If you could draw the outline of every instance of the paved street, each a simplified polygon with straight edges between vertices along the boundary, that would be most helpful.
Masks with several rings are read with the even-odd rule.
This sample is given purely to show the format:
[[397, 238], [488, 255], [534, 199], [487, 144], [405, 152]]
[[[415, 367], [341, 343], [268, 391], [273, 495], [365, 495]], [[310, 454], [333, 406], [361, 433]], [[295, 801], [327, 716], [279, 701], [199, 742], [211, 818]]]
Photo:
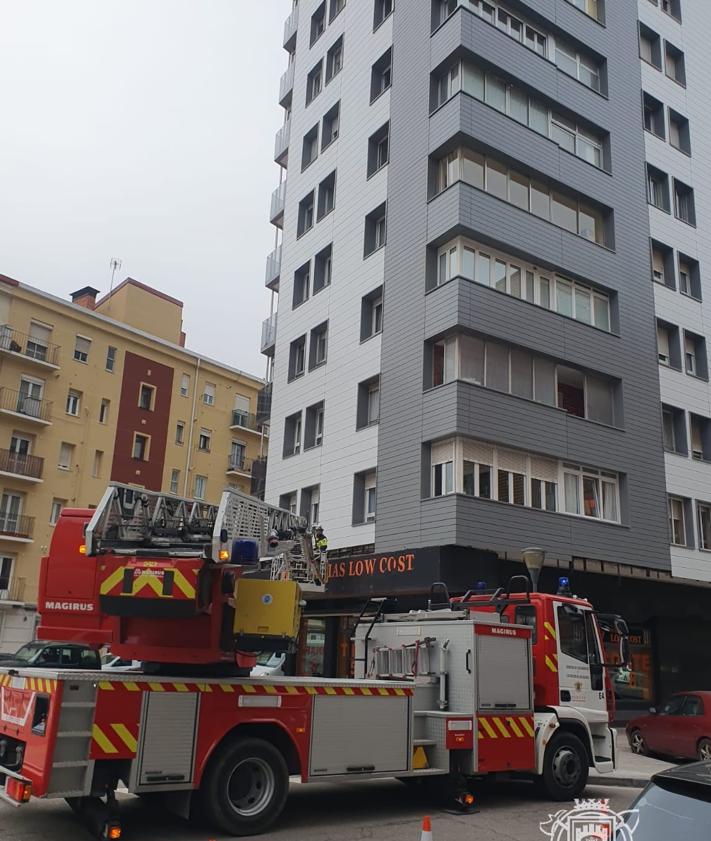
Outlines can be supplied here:
[[[294, 786], [285, 812], [277, 828], [261, 838], [291, 841], [420, 841], [421, 817], [428, 812], [432, 815], [434, 841], [468, 841], [545, 841], [538, 824], [560, 808], [562, 804], [551, 804], [537, 798], [531, 787], [524, 785], [500, 785], [493, 791], [482, 791], [480, 795], [480, 813], [469, 816], [455, 816], [441, 813], [417, 802], [400, 783], [388, 781], [337, 786], [330, 785]], [[46, 802], [15, 810], [0, 803], [0, 841], [30, 841], [51, 837], [53, 841], [80, 841], [85, 837], [67, 806], [62, 802]], [[208, 830], [191, 826], [181, 820], [149, 807], [138, 798], [125, 798], [122, 807], [125, 841], [207, 841], [221, 837]], [[618, 811], [627, 807], [637, 793], [634, 789], [590, 787], [587, 796], [610, 798], [610, 808]]]

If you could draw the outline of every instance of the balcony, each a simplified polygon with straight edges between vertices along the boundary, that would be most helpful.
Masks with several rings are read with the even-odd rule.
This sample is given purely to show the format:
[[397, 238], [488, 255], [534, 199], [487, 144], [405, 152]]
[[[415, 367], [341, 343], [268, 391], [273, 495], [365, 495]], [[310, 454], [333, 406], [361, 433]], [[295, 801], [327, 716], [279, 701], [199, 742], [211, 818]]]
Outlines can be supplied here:
[[298, 28], [299, 12], [299, 7], [297, 4], [285, 22], [284, 29], [284, 37], [283, 42], [284, 48], [290, 52], [294, 52], [296, 45], [296, 37]]
[[279, 282], [280, 276], [282, 248], [279, 245], [275, 250], [268, 255], [265, 276], [265, 286], [271, 290], [277, 292], [279, 291]]
[[272, 401], [272, 396], [273, 384], [269, 381], [260, 391], [257, 398], [257, 423], [260, 425], [268, 424], [270, 420]]
[[253, 460], [251, 475], [251, 481], [250, 494], [260, 499], [264, 499], [266, 480], [267, 459], [265, 457]]
[[25, 363], [35, 364], [43, 368], [55, 370], [59, 368], [59, 346], [52, 344], [41, 339], [21, 332], [13, 328], [9, 324], [0, 325], [0, 353], [19, 358]]
[[26, 579], [22, 578], [13, 578], [8, 582], [0, 581], [0, 603], [5, 602], [23, 602], [26, 583]]
[[261, 349], [261, 353], [271, 357], [274, 353], [276, 340], [277, 318], [277, 314], [275, 313], [263, 321], [262, 326]]
[[257, 415], [236, 410], [233, 410], [230, 429], [234, 430], [236, 429], [253, 432], [261, 435], [262, 431], [262, 425], [257, 422]]
[[279, 99], [279, 103], [282, 107], [287, 108], [291, 105], [294, 84], [295, 72], [295, 62], [292, 61], [282, 76], [280, 82]]
[[51, 425], [51, 411], [52, 403], [38, 398], [31, 397], [14, 390], [3, 387], [0, 390], [0, 412], [6, 414], [23, 418], [23, 419], [45, 425]]
[[43, 464], [43, 458], [27, 454], [23, 454], [7, 449], [0, 449], [0, 475], [36, 483], [42, 482]]
[[5, 512], [0, 512], [0, 542], [5, 541], [27, 543], [33, 542], [33, 534], [35, 517], [33, 517]]
[[270, 222], [279, 228], [283, 228], [283, 219], [285, 207], [286, 189], [286, 179], [272, 192], [270, 214]]
[[288, 167], [288, 154], [290, 138], [290, 131], [291, 121], [289, 118], [278, 131], [276, 135], [275, 142], [274, 161], [284, 167]]
[[238, 475], [252, 477], [253, 460], [243, 456], [239, 457], [232, 455], [228, 456], [228, 463], [226, 471], [227, 475]]

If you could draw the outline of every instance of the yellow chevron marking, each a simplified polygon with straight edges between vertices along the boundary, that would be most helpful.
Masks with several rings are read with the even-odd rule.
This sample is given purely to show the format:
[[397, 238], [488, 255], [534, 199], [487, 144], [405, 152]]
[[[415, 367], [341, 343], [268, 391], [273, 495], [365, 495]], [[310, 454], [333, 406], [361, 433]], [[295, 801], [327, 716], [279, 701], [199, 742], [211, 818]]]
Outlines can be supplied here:
[[401, 697], [405, 695], [405, 691], [402, 689], [396, 689], [394, 690], [396, 695]]
[[336, 689], [333, 687], [328, 686], [330, 687], [325, 687], [325, 694], [328, 695], [336, 695], [337, 693]]
[[135, 753], [137, 749], [137, 741], [126, 727], [124, 724], [119, 723], [115, 724], [111, 724], [112, 729], [128, 749], [133, 753]]
[[265, 690], [266, 694], [270, 695], [274, 695], [278, 694], [278, 690], [275, 686], [267, 684], [265, 687]]
[[180, 570], [176, 569], [174, 571], [174, 585], [188, 598], [194, 599], [196, 595], [195, 587], [188, 581]]
[[198, 683], [200, 684], [196, 684], [197, 687], [200, 692], [207, 693], [212, 693], [212, 688], [210, 684], [202, 683]]
[[351, 688], [348, 687], [344, 688], [344, 694], [346, 695], [353, 696], [354, 694], [354, 690]]
[[148, 685], [151, 690], [157, 692], [162, 692], [166, 690], [163, 684], [155, 682], [149, 682]]
[[149, 574], [142, 574], [133, 580], [132, 593], [122, 595], [136, 595], [142, 590], [146, 588], [151, 589], [159, 597], [164, 598], [162, 583], [154, 576]]
[[126, 690], [132, 692], [139, 692], [141, 691], [139, 686], [136, 682], [128, 681], [123, 684]]
[[505, 738], [511, 738], [510, 734], [503, 723], [500, 718], [494, 716], [493, 720], [496, 726], [501, 733]]
[[491, 726], [489, 722], [486, 718], [479, 718], [479, 723], [489, 737], [494, 739], [498, 738], [498, 737], [495, 731]]
[[95, 741], [103, 752], [107, 754], [114, 754], [118, 752], [117, 748], [112, 743], [107, 737], [98, 725], [94, 724], [92, 730], [92, 736]]
[[252, 694], [256, 693], [256, 689], [254, 685], [248, 684], [241, 686], [242, 690], [247, 694]]
[[389, 696], [389, 690], [385, 688], [381, 688], [380, 690], [379, 688], [379, 694], [382, 696]]
[[553, 672], [557, 672], [557, 668], [555, 664], [549, 655], [546, 655], [544, 659], [545, 659], [545, 663], [549, 670]]
[[110, 691], [114, 691], [114, 687], [110, 682], [104, 681], [100, 681], [98, 685], [100, 690]]
[[306, 690], [307, 694], [311, 695], [315, 695], [317, 694], [317, 690], [313, 687], [306, 687]]
[[366, 687], [363, 687], [361, 691], [363, 695], [371, 696], [372, 694], [372, 690]]
[[183, 683], [173, 683], [173, 685], [174, 689], [178, 692], [187, 692], [190, 690], [189, 689], [187, 685]]
[[481, 739], [485, 738], [485, 737], [481, 730], [478, 730], [477, 733], [479, 739]]
[[506, 718], [506, 722], [513, 732], [515, 736], [519, 738], [523, 738], [524, 736], [523, 732], [519, 728], [514, 718], [510, 717]]
[[234, 693], [234, 690], [235, 691], [233, 686], [229, 684], [220, 684], [222, 691], [226, 693]]
[[519, 721], [530, 737], [534, 737], [535, 733], [533, 728], [530, 723], [528, 719], [523, 717], [519, 717]]
[[554, 640], [557, 638], [555, 629], [551, 623], [547, 621], [544, 622], [544, 627], [545, 629], [550, 635]]
[[125, 567], [119, 567], [107, 578], [101, 583], [100, 590], [100, 595], [106, 595], [123, 579]]
[[35, 690], [35, 679], [33, 678], [29, 678], [28, 680], [29, 682], [29, 686], [30, 690]]
[[298, 687], [291, 685], [286, 686], [287, 694], [294, 695], [295, 695], [299, 694]]

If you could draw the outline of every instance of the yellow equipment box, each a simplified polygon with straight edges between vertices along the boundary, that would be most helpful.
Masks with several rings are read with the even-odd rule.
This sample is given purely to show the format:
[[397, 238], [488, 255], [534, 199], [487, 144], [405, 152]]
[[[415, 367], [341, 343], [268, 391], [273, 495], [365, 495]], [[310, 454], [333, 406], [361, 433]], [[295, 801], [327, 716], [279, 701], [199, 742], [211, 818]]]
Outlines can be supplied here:
[[239, 644], [248, 649], [257, 650], [284, 650], [297, 639], [301, 616], [301, 592], [298, 584], [288, 580], [274, 581], [250, 578], [239, 578], [235, 590], [235, 611], [234, 632]]

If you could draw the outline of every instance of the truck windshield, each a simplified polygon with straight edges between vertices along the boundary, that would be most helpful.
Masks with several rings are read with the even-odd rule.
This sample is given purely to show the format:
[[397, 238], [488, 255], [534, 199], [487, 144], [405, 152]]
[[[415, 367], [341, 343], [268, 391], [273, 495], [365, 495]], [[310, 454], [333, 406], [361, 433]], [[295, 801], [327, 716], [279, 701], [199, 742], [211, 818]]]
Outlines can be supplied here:
[[28, 662], [40, 651], [44, 648], [44, 644], [38, 643], [28, 643], [20, 648], [13, 656], [13, 659]]

